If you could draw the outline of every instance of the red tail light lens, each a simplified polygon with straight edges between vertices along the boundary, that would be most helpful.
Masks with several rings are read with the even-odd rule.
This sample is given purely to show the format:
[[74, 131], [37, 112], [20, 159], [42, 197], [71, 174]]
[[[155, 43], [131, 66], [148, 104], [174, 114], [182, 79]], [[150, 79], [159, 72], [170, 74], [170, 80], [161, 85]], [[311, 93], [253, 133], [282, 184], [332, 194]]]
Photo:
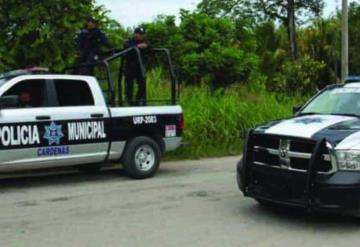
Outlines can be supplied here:
[[182, 130], [185, 128], [185, 120], [183, 114], [180, 116], [179, 127], [179, 129]]

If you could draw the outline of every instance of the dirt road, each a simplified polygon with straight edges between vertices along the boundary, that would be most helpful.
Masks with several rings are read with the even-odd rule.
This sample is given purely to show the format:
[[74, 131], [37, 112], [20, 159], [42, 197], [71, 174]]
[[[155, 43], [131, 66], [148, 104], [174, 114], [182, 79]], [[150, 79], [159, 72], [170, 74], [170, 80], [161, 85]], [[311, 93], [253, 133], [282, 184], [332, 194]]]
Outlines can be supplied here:
[[310, 215], [289, 211], [268, 209], [260, 206], [251, 199], [245, 199], [237, 189], [235, 179], [235, 167], [238, 157], [193, 161], [163, 163], [160, 171], [155, 178], [142, 181], [131, 180], [117, 170], [101, 172], [97, 175], [86, 175], [78, 173], [37, 176], [28, 178], [2, 179], [0, 183], [0, 247], [25, 246], [47, 247], [114, 246], [128, 247], [191, 246], [217, 247], [256, 246], [360, 246], [360, 220], [338, 216]]

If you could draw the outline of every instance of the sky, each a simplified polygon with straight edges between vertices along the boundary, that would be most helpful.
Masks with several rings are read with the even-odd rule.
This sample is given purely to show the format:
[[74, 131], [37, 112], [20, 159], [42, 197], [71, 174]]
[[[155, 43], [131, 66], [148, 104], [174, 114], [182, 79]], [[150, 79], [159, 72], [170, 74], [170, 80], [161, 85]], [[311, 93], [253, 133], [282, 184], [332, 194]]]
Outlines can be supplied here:
[[194, 9], [199, 1], [200, 0], [95, 0], [99, 4], [105, 5], [108, 10], [111, 10], [110, 16], [119, 22], [126, 27], [133, 27], [143, 22], [151, 21], [160, 14], [173, 15], [178, 15], [180, 8], [189, 9]]
[[[128, 27], [134, 27], [140, 23], [145, 22], [152, 21], [156, 16], [160, 14], [173, 15], [178, 15], [180, 7], [181, 8], [193, 10], [200, 1], [201, 0], [95, 0], [99, 4], [105, 5], [107, 9], [111, 11], [110, 16], [120, 22], [123, 26]], [[326, 8], [325, 6], [324, 15], [330, 15], [337, 8], [341, 8], [341, 0], [325, 0]]]

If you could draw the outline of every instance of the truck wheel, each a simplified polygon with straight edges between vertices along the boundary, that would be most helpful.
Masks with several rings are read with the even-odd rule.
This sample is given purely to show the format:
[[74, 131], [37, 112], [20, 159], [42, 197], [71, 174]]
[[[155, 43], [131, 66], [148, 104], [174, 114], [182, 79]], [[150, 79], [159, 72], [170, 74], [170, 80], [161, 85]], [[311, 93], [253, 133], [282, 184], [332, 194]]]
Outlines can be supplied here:
[[153, 176], [157, 171], [159, 167], [161, 154], [159, 145], [152, 139], [144, 136], [145, 137], [138, 137], [130, 141], [125, 149], [124, 154], [122, 160], [123, 165], [128, 175], [133, 178], [138, 179], [145, 179]]

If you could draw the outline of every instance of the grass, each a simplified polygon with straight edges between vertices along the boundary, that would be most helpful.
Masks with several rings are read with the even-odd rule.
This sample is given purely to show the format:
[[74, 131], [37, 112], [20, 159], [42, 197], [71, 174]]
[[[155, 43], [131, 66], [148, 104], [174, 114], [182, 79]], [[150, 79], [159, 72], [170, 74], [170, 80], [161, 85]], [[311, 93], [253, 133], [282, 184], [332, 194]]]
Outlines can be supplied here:
[[[237, 86], [212, 92], [205, 86], [188, 86], [181, 89], [180, 103], [184, 110], [185, 122], [184, 145], [179, 149], [168, 156], [168, 158], [180, 159], [210, 157], [232, 155], [237, 155], [241, 153], [243, 143], [243, 139], [248, 129], [252, 128], [258, 125], [272, 120], [291, 116], [293, 106], [303, 102], [303, 99], [284, 96], [271, 93], [262, 88], [253, 88], [249, 86]], [[169, 82], [162, 80], [161, 71], [155, 70], [148, 73], [148, 90], [149, 98], [164, 99], [169, 99], [170, 95]]]

